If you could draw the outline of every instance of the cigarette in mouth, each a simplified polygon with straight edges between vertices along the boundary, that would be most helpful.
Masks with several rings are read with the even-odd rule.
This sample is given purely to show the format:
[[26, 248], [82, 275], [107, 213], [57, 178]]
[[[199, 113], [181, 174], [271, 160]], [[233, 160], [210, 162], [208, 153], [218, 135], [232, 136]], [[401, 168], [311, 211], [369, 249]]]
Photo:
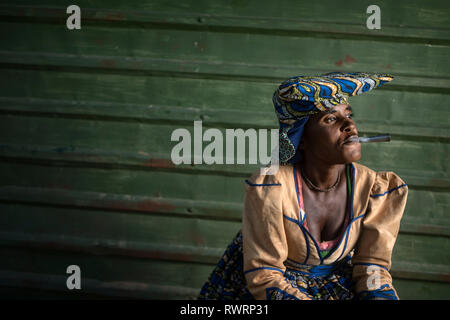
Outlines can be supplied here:
[[359, 137], [359, 141], [360, 143], [377, 142], [389, 142], [390, 140], [390, 134], [382, 134], [384, 135], [380, 135], [369, 137]]

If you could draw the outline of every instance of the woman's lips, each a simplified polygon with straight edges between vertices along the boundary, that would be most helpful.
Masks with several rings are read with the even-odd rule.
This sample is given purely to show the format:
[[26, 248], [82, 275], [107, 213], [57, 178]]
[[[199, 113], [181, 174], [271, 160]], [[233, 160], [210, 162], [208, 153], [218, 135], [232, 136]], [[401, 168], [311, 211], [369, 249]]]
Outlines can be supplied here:
[[352, 135], [354, 136], [351, 136], [344, 141], [343, 144], [344, 145], [350, 144], [359, 143], [359, 137], [356, 135]]

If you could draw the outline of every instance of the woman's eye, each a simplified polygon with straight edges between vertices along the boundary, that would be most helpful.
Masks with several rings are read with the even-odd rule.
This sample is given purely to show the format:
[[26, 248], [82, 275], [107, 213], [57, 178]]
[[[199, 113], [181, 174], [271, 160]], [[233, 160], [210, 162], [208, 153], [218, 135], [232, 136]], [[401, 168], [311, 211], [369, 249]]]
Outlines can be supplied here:
[[[332, 117], [325, 118], [324, 121], [326, 123], [331, 123], [337, 121], [337, 118], [334, 116], [330, 116]], [[351, 119], [353, 119], [354, 114], [352, 113], [346, 115], [346, 118]]]

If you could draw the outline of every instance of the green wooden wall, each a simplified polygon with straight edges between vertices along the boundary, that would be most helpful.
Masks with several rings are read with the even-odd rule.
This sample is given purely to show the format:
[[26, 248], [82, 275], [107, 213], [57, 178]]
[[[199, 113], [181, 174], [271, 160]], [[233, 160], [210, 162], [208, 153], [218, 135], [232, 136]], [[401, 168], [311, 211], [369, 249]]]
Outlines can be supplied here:
[[[64, 298], [194, 298], [228, 243], [239, 229], [244, 195], [244, 181], [259, 165], [174, 165], [170, 160], [172, 130], [185, 127], [193, 132], [193, 120], [203, 120], [203, 128], [273, 128], [277, 126], [270, 97], [277, 85], [289, 76], [337, 71], [368, 71], [392, 73], [397, 78], [390, 84], [352, 100], [360, 130], [364, 134], [391, 133], [392, 142], [364, 146], [361, 163], [378, 170], [395, 170], [410, 186], [409, 198], [393, 257], [394, 283], [402, 299], [450, 299], [450, 179], [449, 174], [450, 110], [450, 3], [446, 1], [356, 1], [265, 1], [223, 0], [219, 1], [15, 0], [0, 4], [0, 293], [2, 297]], [[66, 289], [66, 268], [70, 265], [81, 266], [82, 289], [76, 292]], [[76, 3], [81, 9], [81, 30], [67, 30], [66, 25], [66, 7]], [[375, 3], [381, 8], [381, 30], [366, 29], [366, 8]]]

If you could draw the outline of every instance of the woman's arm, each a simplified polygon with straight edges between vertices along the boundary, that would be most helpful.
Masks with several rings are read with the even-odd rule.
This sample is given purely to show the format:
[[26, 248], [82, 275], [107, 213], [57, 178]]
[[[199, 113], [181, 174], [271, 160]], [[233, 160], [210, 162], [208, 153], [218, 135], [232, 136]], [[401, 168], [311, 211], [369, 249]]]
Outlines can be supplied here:
[[287, 259], [288, 251], [285, 231], [284, 229], [282, 208], [281, 204], [282, 198], [282, 187], [273, 176], [258, 176], [250, 178], [247, 184], [243, 217], [243, 226], [242, 230], [243, 238], [244, 272], [248, 287], [255, 299], [310, 299], [306, 293], [302, 292], [303, 288], [294, 287], [284, 276], [285, 268], [283, 262]]
[[355, 249], [355, 253], [352, 260], [354, 265], [353, 272], [353, 279], [355, 282], [355, 290], [359, 298], [366, 299], [398, 299], [398, 296], [392, 284], [392, 278], [389, 271], [391, 267], [391, 258], [394, 245], [399, 231], [400, 223], [406, 203], [408, 191], [407, 185], [393, 172], [379, 172], [371, 193], [367, 212], [362, 223], [362, 229]]

